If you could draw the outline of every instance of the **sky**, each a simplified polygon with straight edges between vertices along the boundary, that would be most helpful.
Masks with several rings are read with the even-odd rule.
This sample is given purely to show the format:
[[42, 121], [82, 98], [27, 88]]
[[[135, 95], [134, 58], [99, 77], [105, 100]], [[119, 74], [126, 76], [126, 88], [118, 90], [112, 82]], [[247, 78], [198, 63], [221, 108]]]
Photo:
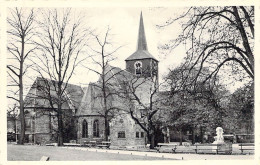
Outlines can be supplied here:
[[[181, 14], [184, 10], [182, 9], [178, 11], [167, 8], [97, 8], [90, 8], [85, 11], [87, 22], [93, 27], [97, 27], [97, 31], [99, 32], [101, 37], [104, 36], [105, 31], [108, 26], [111, 28], [112, 39], [115, 46], [123, 46], [113, 55], [118, 58], [110, 63], [110, 64], [118, 67], [125, 70], [125, 59], [129, 56], [136, 51], [137, 46], [138, 32], [140, 16], [141, 11], [142, 11], [148, 50], [155, 58], [159, 60], [159, 73], [161, 79], [163, 74], [167, 73], [168, 68], [171, 67], [176, 66], [181, 63], [182, 60], [185, 55], [185, 49], [177, 49], [170, 55], [166, 57], [162, 55], [159, 55], [159, 52], [157, 46], [161, 44], [165, 43], [170, 39], [177, 37], [181, 32], [181, 26], [177, 26], [174, 28], [163, 29], [158, 29], [155, 25], [162, 24], [168, 20], [168, 18], [177, 14]], [[79, 75], [79, 79], [75, 76], [71, 82], [78, 83], [80, 78], [80, 83], [87, 83], [90, 81], [96, 81], [98, 76], [94, 73], [83, 68], [78, 68], [77, 71]]]
[[[102, 39], [104, 36], [108, 26], [111, 30], [111, 40], [116, 48], [117, 47], [122, 46], [114, 55], [117, 59], [111, 62], [110, 65], [125, 69], [125, 59], [137, 50], [138, 28], [139, 30], [140, 13], [142, 12], [147, 43], [149, 52], [157, 59], [159, 60], [159, 81], [161, 82], [163, 76], [167, 74], [170, 68], [174, 68], [181, 64], [186, 54], [186, 48], [182, 44], [166, 55], [161, 53], [158, 49], [159, 45], [167, 43], [169, 40], [177, 38], [182, 32], [181, 22], [177, 21], [170, 26], [159, 28], [155, 25], [163, 25], [168, 19], [177, 17], [187, 10], [187, 8], [176, 8], [156, 7], [152, 8], [120, 7], [101, 8], [94, 7], [92, 8], [73, 8], [74, 11], [84, 17], [83, 22], [85, 26], [95, 29], [95, 33], [99, 35]], [[86, 87], [90, 82], [94, 82], [98, 80], [98, 75], [84, 67], [80, 66], [75, 70], [75, 73], [69, 82], [70, 83]], [[28, 73], [25, 82], [26, 85], [24, 93], [27, 93], [32, 83], [36, 79], [37, 75], [33, 73]], [[242, 82], [227, 87], [231, 92], [244, 83]], [[93, 69], [97, 66], [92, 63], [90, 59], [83, 64]], [[85, 56], [84, 51], [81, 56]], [[91, 44], [96, 43], [91, 41]]]

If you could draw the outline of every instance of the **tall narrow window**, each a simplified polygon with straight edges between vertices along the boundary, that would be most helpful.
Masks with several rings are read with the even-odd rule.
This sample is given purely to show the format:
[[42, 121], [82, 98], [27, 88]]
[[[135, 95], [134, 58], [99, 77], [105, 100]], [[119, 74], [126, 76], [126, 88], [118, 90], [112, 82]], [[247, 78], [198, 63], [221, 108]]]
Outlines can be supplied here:
[[136, 61], [138, 62], [135, 62], [135, 71], [136, 75], [140, 76], [142, 73], [142, 63], [140, 61]]
[[141, 138], [144, 138], [144, 132], [141, 132]]
[[84, 120], [82, 126], [82, 138], [87, 138], [88, 136], [88, 125], [86, 121], [87, 120]]
[[136, 138], [139, 138], [139, 132], [136, 132]]
[[98, 120], [95, 120], [93, 124], [93, 136], [95, 137], [99, 137], [99, 124]]

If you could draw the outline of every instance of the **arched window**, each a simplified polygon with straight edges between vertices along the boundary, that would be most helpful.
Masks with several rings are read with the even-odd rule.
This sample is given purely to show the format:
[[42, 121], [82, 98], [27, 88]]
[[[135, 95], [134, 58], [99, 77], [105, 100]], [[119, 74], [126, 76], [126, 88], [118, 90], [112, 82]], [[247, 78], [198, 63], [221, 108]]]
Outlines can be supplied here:
[[93, 137], [99, 137], [99, 124], [98, 120], [95, 120], [93, 124]]
[[138, 61], [136, 62], [135, 63], [135, 71], [136, 75], [141, 75], [142, 73], [142, 62]]
[[86, 120], [84, 120], [82, 126], [82, 138], [87, 138], [88, 136], [88, 122], [87, 124]]

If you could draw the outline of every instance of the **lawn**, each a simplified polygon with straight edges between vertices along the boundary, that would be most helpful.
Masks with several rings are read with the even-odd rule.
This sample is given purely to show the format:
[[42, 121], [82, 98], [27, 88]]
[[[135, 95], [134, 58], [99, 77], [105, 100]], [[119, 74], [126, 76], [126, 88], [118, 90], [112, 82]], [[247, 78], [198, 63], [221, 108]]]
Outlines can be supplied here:
[[8, 146], [7, 144], [7, 160], [10, 161], [36, 161], [40, 160], [42, 156], [46, 156], [50, 158], [49, 160], [52, 161], [74, 161], [79, 160], [77, 161], [94, 160], [92, 161], [99, 160], [168, 160], [170, 159], [166, 159], [157, 157], [130, 155], [122, 154], [119, 155], [115, 153], [107, 153], [99, 152], [85, 151], [56, 147], [48, 146], [20, 145], [13, 145], [9, 144]]

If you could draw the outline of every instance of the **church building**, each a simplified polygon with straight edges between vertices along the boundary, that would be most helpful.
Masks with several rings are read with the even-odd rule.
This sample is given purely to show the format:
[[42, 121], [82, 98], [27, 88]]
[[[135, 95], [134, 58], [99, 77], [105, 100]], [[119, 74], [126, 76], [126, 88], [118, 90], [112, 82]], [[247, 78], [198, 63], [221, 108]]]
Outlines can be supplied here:
[[[141, 98], [143, 103], [148, 104], [149, 90], [152, 86], [152, 81], [158, 84], [158, 60], [152, 55], [148, 51], [143, 20], [142, 14], [141, 12], [138, 37], [137, 50], [125, 60], [126, 64], [126, 70], [123, 70], [117, 67], [107, 65], [105, 73], [107, 77], [114, 77], [107, 82], [110, 86], [110, 90], [121, 90], [118, 88], [124, 88], [123, 84], [131, 79], [135, 79], [139, 81], [149, 78], [150, 81], [140, 84], [137, 89], [137, 95]], [[77, 141], [80, 143], [91, 141], [100, 141], [104, 140], [105, 127], [102, 109], [102, 98], [98, 97], [102, 91], [99, 87], [100, 82], [99, 82], [89, 84], [88, 88], [84, 92], [81, 104], [75, 115], [77, 119]], [[116, 107], [122, 111], [114, 112], [109, 121], [109, 139], [111, 142], [111, 147], [138, 147], [145, 146], [147, 143], [146, 133], [132, 118], [129, 113], [129, 109], [131, 105], [127, 104], [125, 98], [119, 97], [113, 94], [109, 100], [110, 107]], [[136, 112], [140, 114], [142, 112]]]
[[[75, 139], [78, 143], [83, 144], [92, 141], [101, 142], [105, 140], [105, 121], [103, 107], [103, 100], [101, 96], [102, 92], [100, 88], [101, 83], [100, 79], [96, 82], [90, 83], [86, 89], [75, 85], [69, 84], [66, 90], [65, 102], [62, 108], [67, 116], [65, 121], [64, 128], [66, 129], [64, 142], [68, 142]], [[145, 33], [142, 12], [140, 18], [137, 46], [137, 50], [125, 60], [126, 65], [126, 69], [124, 70], [114, 66], [106, 65], [105, 70], [107, 82], [110, 86], [106, 89], [112, 93], [126, 89], [126, 84], [132, 80], [140, 81], [144, 83], [138, 85], [136, 89], [136, 95], [139, 97], [143, 104], [148, 104], [150, 90], [154, 84], [158, 84], [158, 61], [154, 56], [149, 53]], [[55, 118], [55, 107], [49, 105], [48, 100], [44, 97], [45, 95], [42, 87], [48, 85], [50, 90], [55, 82], [53, 81], [42, 78], [37, 78], [33, 84], [25, 99], [27, 107], [25, 107], [26, 121], [26, 142], [38, 144], [45, 144], [51, 142], [57, 142], [57, 138], [55, 130], [57, 130], [57, 122]], [[108, 138], [111, 142], [111, 147], [119, 148], [122, 147], [131, 147], [129, 148], [143, 147], [148, 143], [148, 139], [146, 137], [146, 133], [136, 122], [130, 115], [129, 110], [134, 107], [136, 113], [139, 118], [142, 118], [142, 109], [139, 108], [136, 102], [132, 102], [126, 99], [126, 97], [119, 97], [119, 95], [113, 94], [110, 95], [107, 100], [107, 107], [113, 109], [109, 114], [108, 118], [109, 124], [109, 133]], [[20, 131], [19, 121], [18, 121], [16, 131], [17, 137], [19, 137]], [[56, 97], [55, 92], [49, 92], [49, 96]]]

